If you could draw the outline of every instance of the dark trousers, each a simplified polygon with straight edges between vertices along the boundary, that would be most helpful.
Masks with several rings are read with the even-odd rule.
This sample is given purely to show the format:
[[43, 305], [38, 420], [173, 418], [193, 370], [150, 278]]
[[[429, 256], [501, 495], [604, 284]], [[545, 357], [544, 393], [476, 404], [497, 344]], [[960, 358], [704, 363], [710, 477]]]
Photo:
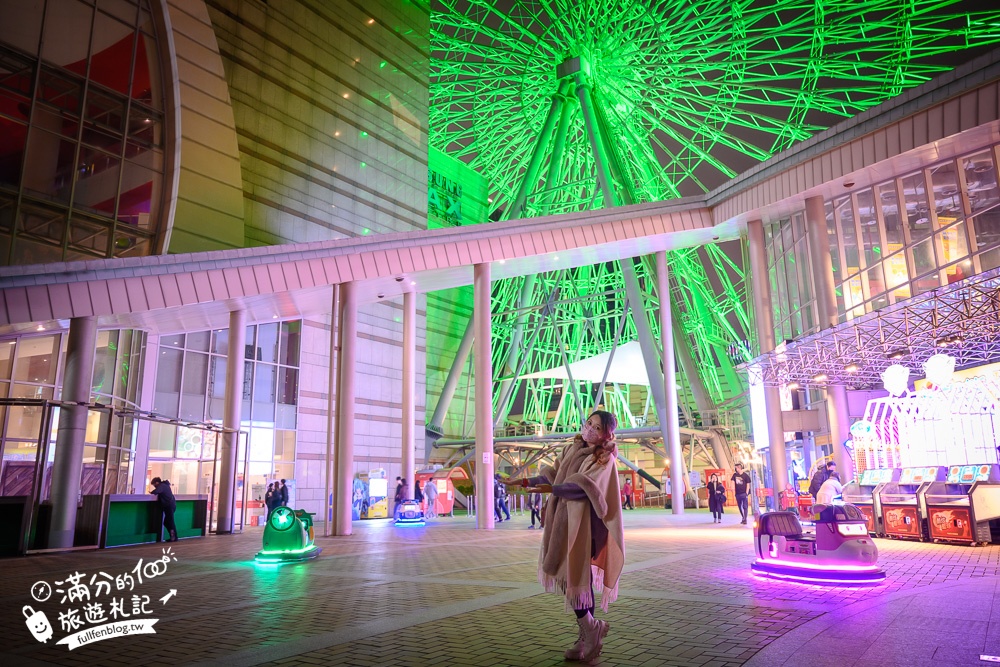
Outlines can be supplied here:
[[625, 500], [623, 505], [623, 509], [627, 508], [630, 509], [635, 509], [632, 502], [632, 498], [631, 494], [625, 494]]
[[174, 519], [175, 508], [162, 508], [163, 522], [163, 527], [168, 530], [168, 535], [171, 533], [176, 531], [176, 525]]
[[531, 525], [534, 526], [536, 517], [538, 518], [539, 525], [541, 525], [542, 520], [540, 510], [533, 506], [530, 507], [531, 513]]
[[746, 521], [748, 516], [748, 495], [736, 495], [736, 499], [739, 511], [741, 515], [743, 521]]

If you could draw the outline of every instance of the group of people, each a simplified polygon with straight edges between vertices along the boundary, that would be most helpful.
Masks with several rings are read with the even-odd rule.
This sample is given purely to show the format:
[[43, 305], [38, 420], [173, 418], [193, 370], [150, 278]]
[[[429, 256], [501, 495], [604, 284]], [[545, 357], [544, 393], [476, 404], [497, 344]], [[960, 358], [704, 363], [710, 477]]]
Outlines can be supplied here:
[[829, 505], [833, 504], [834, 500], [841, 496], [843, 488], [835, 462], [829, 461], [823, 466], [819, 468], [812, 478], [810, 482], [809, 492], [813, 497], [816, 504]]
[[278, 507], [283, 506], [287, 506], [289, 501], [289, 492], [284, 478], [280, 480], [270, 483], [267, 488], [264, 499], [264, 503], [267, 509], [268, 517]]
[[[733, 485], [734, 494], [741, 517], [741, 525], [747, 525], [749, 503], [748, 498], [751, 487], [751, 476], [745, 472], [742, 463], [736, 463], [734, 467], [735, 471], [730, 479]], [[718, 475], [713, 473], [707, 485], [707, 492], [710, 510], [713, 516], [713, 523], [722, 523], [722, 516], [724, 512], [724, 507], [727, 499], [725, 494], [726, 490], [724, 484], [719, 481]]]
[[[425, 518], [434, 518], [437, 516], [436, 507], [436, 500], [439, 492], [435, 484], [429, 479], [422, 490], [420, 480], [415, 480], [412, 500], [418, 503], [422, 503], [426, 502], [424, 513]], [[409, 500], [409, 484], [403, 477], [396, 477], [397, 483], [394, 498], [394, 504], [393, 517], [397, 516], [400, 507], [404, 501]]]

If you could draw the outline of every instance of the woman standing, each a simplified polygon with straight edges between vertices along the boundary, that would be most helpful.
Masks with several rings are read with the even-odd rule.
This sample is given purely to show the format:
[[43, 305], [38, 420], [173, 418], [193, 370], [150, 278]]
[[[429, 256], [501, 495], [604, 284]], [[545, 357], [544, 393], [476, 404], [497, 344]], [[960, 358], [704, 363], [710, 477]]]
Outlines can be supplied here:
[[722, 483], [719, 482], [717, 474], [712, 474], [709, 482], [707, 486], [709, 508], [712, 513], [714, 523], [721, 523], [725, 499], [725, 489]]
[[625, 560], [620, 489], [616, 466], [617, 448], [613, 436], [618, 421], [610, 412], [594, 411], [572, 442], [564, 447], [552, 467], [543, 466], [539, 477], [507, 481], [507, 485], [518, 485], [554, 495], [546, 505], [538, 577], [547, 592], [559, 591], [564, 594], [567, 610], [572, 609], [577, 617], [579, 632], [577, 642], [563, 654], [567, 660], [594, 661], [600, 654], [610, 624], [594, 618], [595, 601], [594, 586], [601, 592], [601, 607], [605, 612], [618, 595], [618, 582]]

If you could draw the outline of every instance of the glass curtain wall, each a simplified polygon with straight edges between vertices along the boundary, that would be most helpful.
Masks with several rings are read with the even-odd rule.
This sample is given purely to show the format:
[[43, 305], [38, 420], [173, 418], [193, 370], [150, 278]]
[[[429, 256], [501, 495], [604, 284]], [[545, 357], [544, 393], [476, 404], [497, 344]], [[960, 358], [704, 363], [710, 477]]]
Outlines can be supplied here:
[[[249, 433], [249, 479], [240, 481], [251, 485], [251, 498], [262, 497], [268, 482], [278, 478], [293, 480], [296, 442], [296, 420], [301, 333], [301, 321], [288, 321], [247, 326], [241, 413], [241, 428]], [[182, 421], [223, 423], [228, 343], [228, 329], [164, 336], [160, 338], [154, 399], [152, 411], [162, 416], [175, 417]], [[170, 424], [151, 423], [147, 480], [155, 476], [170, 480], [177, 494], [206, 494], [210, 491], [217, 443], [215, 435], [204, 431]]]
[[164, 180], [164, 102], [156, 33], [149, 0], [39, 0], [4, 3], [0, 29], [0, 264], [23, 264], [151, 254], [163, 225], [161, 200]]
[[[0, 398], [59, 400], [65, 364], [66, 332], [21, 337], [0, 341]], [[100, 495], [103, 471], [106, 458], [108, 473], [104, 486], [105, 493], [127, 493], [135, 444], [133, 418], [92, 411], [88, 415], [81, 486], [82, 495]], [[137, 407], [141, 362], [146, 336], [141, 332], [126, 330], [98, 331], [91, 401], [119, 409]], [[0, 472], [0, 496], [31, 496], [37, 451], [43, 425], [44, 406], [0, 405], [0, 440], [3, 456]], [[55, 407], [52, 416], [47, 459], [43, 476], [42, 501], [49, 498], [59, 412]]]
[[[825, 202], [826, 221], [840, 322], [845, 321], [976, 274], [1000, 267], [1000, 187], [997, 180], [1000, 145], [963, 155]], [[780, 340], [793, 339], [818, 330], [806, 242], [796, 221], [805, 219], [801, 212], [765, 226], [776, 338]]]

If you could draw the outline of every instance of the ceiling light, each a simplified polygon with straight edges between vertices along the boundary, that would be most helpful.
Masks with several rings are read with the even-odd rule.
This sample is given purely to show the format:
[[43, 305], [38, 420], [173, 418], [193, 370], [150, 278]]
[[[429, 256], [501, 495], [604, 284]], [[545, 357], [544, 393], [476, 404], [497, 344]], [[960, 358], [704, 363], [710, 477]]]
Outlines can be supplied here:
[[819, 383], [823, 383], [828, 380], [828, 376], [824, 373], [818, 373], [812, 377], [812, 381]]
[[375, 20], [372, 18], [367, 21], [368, 25], [370, 25], [374, 24]]
[[909, 354], [909, 350], [905, 348], [901, 348], [891, 352], [886, 355], [886, 359], [895, 360], [901, 359]]
[[851, 363], [846, 366], [844, 370], [849, 373], [854, 373], [858, 372], [859, 368], [857, 364], [855, 363]]
[[796, 390], [800, 388], [800, 386], [798, 382], [793, 381], [786, 384], [786, 388], [791, 391], [792, 391]]
[[44, 331], [45, 329], [45, 327], [44, 326], [40, 324], [37, 328], [37, 331]]

